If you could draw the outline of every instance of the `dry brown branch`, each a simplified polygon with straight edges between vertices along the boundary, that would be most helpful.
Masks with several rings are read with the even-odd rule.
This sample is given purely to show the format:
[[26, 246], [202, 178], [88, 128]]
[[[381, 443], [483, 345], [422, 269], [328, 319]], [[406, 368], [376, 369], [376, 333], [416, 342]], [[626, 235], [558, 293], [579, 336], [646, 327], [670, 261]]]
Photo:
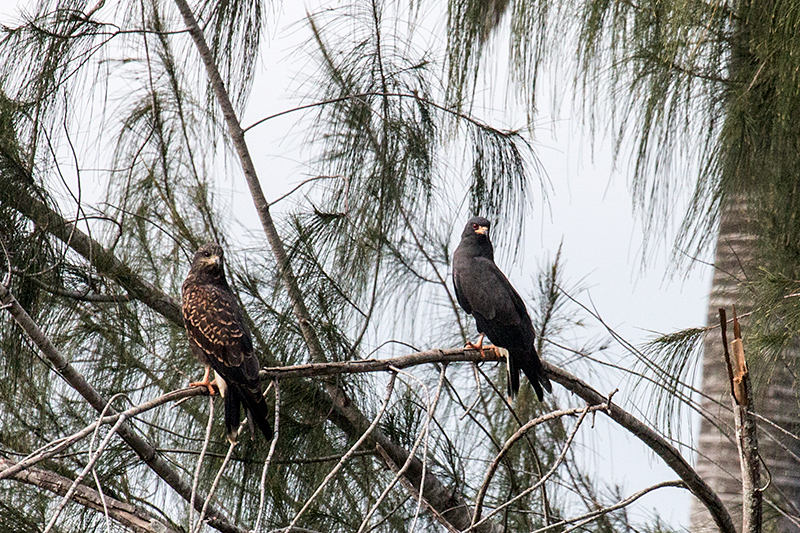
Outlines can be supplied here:
[[758, 452], [757, 427], [756, 420], [749, 408], [751, 404], [749, 396], [749, 378], [741, 335], [740, 326], [734, 306], [733, 317], [734, 339], [731, 343], [731, 350], [728, 349], [726, 325], [726, 313], [724, 308], [719, 308], [720, 321], [723, 349], [730, 378], [736, 437], [742, 476], [742, 533], [760, 533], [762, 525], [763, 500], [760, 477], [760, 460]]
[[[151, 533], [156, 530], [165, 533], [177, 533], [177, 529], [172, 528], [159, 519], [139, 507], [117, 500], [105, 495], [105, 508], [112, 519], [136, 533]], [[50, 471], [35, 467], [29, 467], [22, 470], [18, 470], [10, 478], [52, 492], [61, 496], [65, 496], [73, 484], [72, 480]], [[78, 484], [71, 499], [76, 503], [99, 512], [104, 512], [103, 499], [97, 491], [82, 484]], [[16, 466], [14, 462], [0, 456], [0, 472], [5, 472]]]

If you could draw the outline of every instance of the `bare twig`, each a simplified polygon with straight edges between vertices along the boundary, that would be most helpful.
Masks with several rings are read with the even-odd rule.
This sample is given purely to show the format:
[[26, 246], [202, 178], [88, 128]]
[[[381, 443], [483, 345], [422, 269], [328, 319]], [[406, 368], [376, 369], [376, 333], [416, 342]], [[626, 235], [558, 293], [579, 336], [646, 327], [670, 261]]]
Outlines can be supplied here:
[[489, 514], [485, 517], [479, 520], [482, 501], [476, 502], [475, 510], [473, 514], [473, 524], [465, 532], [471, 531], [477, 526], [491, 518], [492, 516], [535, 490], [549, 479], [554, 473], [566, 456], [573, 441], [575, 436], [591, 406], [587, 405], [582, 411], [580, 416], [565, 442], [559, 455], [554, 462], [549, 471], [542, 476], [537, 482], [503, 504], [497, 507]]
[[581, 413], [581, 421], [587, 412], [593, 412], [600, 409], [605, 409], [608, 405], [602, 404], [600, 405], [588, 406], [581, 408], [576, 408], [554, 411], [541, 416], [528, 422], [521, 427], [508, 439], [487, 470], [481, 487], [476, 498], [475, 508], [473, 512], [475, 522], [480, 518], [482, 504], [492, 478], [502, 459], [515, 443], [521, 439], [531, 429], [547, 421], [566, 416], [571, 416]]
[[[420, 493], [402, 474], [400, 468], [386, 452], [380, 444], [376, 444], [376, 449], [378, 453], [387, 464], [390, 470], [395, 473], [395, 477], [404, 487], [413, 498], [420, 498]], [[421, 500], [429, 512], [451, 533], [460, 533], [460, 531], [456, 528], [423, 497]], [[379, 526], [387, 517], [380, 522], [366, 531], [370, 531]], [[364, 522], [361, 526], [364, 527]]]
[[96, 469], [92, 468], [92, 473], [93, 479], [95, 482], [96, 489], [100, 497], [106, 522], [106, 533], [111, 533], [111, 520], [109, 512], [108, 505], [104, 492], [103, 492], [101, 483], [97, 474]]
[[193, 476], [191, 492], [191, 498], [189, 502], [189, 523], [190, 527], [194, 520], [194, 513], [195, 509], [194, 504], [202, 465], [210, 440], [213, 423], [214, 409], [214, 398], [209, 395], [209, 411], [207, 425], [202, 446], [199, 455]]
[[571, 528], [564, 530], [564, 533], [578, 529], [593, 520], [599, 517], [629, 505], [645, 495], [657, 489], [669, 487], [682, 488], [686, 488], [685, 483], [678, 480], [661, 482], [641, 490], [622, 500], [613, 505], [592, 511], [585, 514], [560, 521], [535, 530], [531, 533], [542, 533], [569, 524], [575, 524]]
[[[402, 480], [404, 486], [412, 488], [408, 491], [418, 499], [418, 507], [424, 503], [426, 507], [435, 509], [434, 516], [449, 529], [453, 529], [453, 525], [424, 499], [424, 483], [426, 467], [424, 460], [421, 465], [420, 486], [416, 487], [411, 483], [407, 483], [404, 476], [415, 457], [416, 452], [426, 434], [426, 430], [432, 417], [439, 400], [444, 381], [446, 364], [441, 370], [436, 392], [433, 402], [429, 402], [428, 416], [425, 427], [420, 433], [410, 451], [406, 460], [399, 469], [393, 459], [386, 462], [390, 469], [395, 472], [395, 476], [372, 506], [364, 518], [357, 533], [364, 532], [372, 516], [397, 482]], [[386, 452], [380, 444], [375, 447], [383, 458], [387, 458]]]
[[193, 533], [199, 533], [206, 515], [208, 507], [219, 484], [221, 477], [229, 462], [233, 451], [238, 442], [234, 441], [229, 444], [228, 451], [215, 477], [210, 490], [201, 511]]
[[346, 462], [368, 437], [377, 425], [385, 411], [390, 401], [397, 375], [393, 372], [387, 385], [387, 389], [384, 401], [380, 409], [374, 418], [372, 423], [353, 446], [348, 451], [331, 471], [323, 480], [311, 497], [307, 500], [301, 510], [297, 513], [288, 527], [291, 530], [295, 525], [304, 512], [308, 509], [330, 480], [336, 475]]
[[116, 423], [107, 434], [98, 448], [95, 454], [91, 456], [89, 461], [83, 470], [74, 481], [62, 499], [58, 507], [45, 528], [44, 533], [50, 533], [61, 513], [76, 491], [78, 486], [82, 482], [85, 477], [93, 468], [95, 464], [99, 459], [107, 444], [126, 419], [125, 415], [121, 415]]
[[259, 506], [257, 518], [255, 526], [252, 530], [256, 533], [259, 531], [266, 499], [266, 475], [276, 448], [276, 444], [278, 440], [280, 428], [280, 384], [278, 380], [273, 381], [275, 392], [275, 413], [273, 437], [267, 457], [265, 460], [261, 475], [260, 484]]

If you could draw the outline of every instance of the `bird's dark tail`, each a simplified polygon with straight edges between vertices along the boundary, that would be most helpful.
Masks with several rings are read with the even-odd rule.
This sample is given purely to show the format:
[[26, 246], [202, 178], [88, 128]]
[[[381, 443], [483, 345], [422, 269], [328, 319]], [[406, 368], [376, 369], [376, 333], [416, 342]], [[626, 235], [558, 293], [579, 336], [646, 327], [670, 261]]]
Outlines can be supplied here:
[[235, 442], [240, 421], [240, 404], [244, 402], [245, 410], [252, 434], [254, 422], [258, 427], [268, 442], [273, 438], [273, 432], [270, 424], [268, 420], [269, 414], [265, 400], [259, 395], [254, 394], [250, 391], [240, 386], [229, 386], [230, 388], [225, 398], [225, 420], [226, 436], [230, 442]]
[[513, 398], [519, 390], [519, 374], [520, 368], [524, 373], [533, 387], [539, 401], [543, 400], [545, 389], [548, 393], [552, 393], [552, 386], [550, 381], [545, 374], [543, 366], [534, 348], [530, 353], [513, 353], [509, 358], [509, 393]]
[[244, 401], [248, 418], [251, 423], [255, 423], [262, 433], [267, 441], [271, 441], [273, 437], [273, 431], [269, 421], [269, 411], [266, 403], [261, 393], [255, 394], [246, 390], [244, 397]]
[[240, 402], [239, 395], [234, 391], [229, 389], [224, 396], [224, 420], [227, 440], [232, 443], [235, 443], [237, 439], [240, 415]]

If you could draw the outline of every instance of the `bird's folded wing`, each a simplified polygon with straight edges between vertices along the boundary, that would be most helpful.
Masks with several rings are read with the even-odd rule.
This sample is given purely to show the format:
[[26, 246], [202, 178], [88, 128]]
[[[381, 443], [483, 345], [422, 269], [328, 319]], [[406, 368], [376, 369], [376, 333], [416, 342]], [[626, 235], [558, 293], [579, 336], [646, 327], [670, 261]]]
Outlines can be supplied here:
[[519, 296], [505, 276], [491, 259], [480, 257], [474, 258], [468, 268], [458, 269], [458, 282], [463, 298], [467, 301], [473, 313], [478, 313], [488, 320], [493, 320], [504, 325], [518, 325], [521, 321], [522, 317], [527, 315], [524, 304]]
[[199, 285], [185, 288], [183, 295], [184, 300], [183, 311], [184, 319], [189, 338], [200, 347], [210, 360], [229, 367], [240, 367], [248, 357], [252, 357], [252, 342], [248, 332], [244, 325], [241, 312], [233, 296], [217, 288], [206, 285]]

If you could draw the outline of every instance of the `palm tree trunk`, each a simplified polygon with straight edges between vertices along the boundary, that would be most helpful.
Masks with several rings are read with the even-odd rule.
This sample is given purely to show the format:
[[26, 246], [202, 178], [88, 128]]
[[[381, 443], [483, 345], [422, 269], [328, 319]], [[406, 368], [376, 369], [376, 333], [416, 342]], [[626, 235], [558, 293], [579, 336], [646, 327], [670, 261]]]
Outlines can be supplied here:
[[[719, 330], [713, 330], [706, 338], [704, 348], [702, 391], [702, 410], [710, 416], [701, 420], [696, 470], [720, 497], [740, 530], [742, 522], [742, 483], [731, 408], [730, 387]], [[753, 299], [746, 284], [752, 277], [757, 264], [757, 231], [748, 214], [746, 202], [741, 198], [732, 201], [722, 209], [708, 312], [708, 326], [719, 324], [718, 308], [723, 307], [729, 310], [736, 304], [739, 314], [746, 312]], [[763, 422], [758, 425], [760, 454], [769, 472], [762, 473], [762, 479], [771, 481], [765, 497], [792, 515], [800, 516], [800, 441]], [[799, 385], [790, 368], [785, 365], [776, 368], [766, 391], [755, 390], [755, 412], [777, 424], [790, 433], [797, 435], [800, 422]], [[764, 512], [766, 530], [799, 533], [800, 529], [791, 519], [781, 516], [767, 502]], [[691, 532], [698, 533], [717, 530], [707, 511], [696, 499], [691, 508]], [[744, 347], [751, 370], [759, 364], [758, 355]], [[788, 357], [800, 357], [798, 349]]]

